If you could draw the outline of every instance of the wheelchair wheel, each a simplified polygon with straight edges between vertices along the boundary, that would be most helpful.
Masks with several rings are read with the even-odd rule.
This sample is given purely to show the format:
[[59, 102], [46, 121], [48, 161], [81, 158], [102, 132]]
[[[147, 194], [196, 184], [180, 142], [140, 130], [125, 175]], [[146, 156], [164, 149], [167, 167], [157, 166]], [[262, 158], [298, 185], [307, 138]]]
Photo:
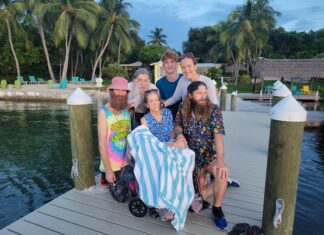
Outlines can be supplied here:
[[154, 208], [150, 208], [149, 211], [149, 216], [153, 218], [158, 218], [159, 216], [159, 215], [156, 209]]
[[131, 213], [132, 214], [137, 217], [143, 217], [147, 214], [148, 208], [139, 198], [135, 198], [129, 202], [129, 209]]

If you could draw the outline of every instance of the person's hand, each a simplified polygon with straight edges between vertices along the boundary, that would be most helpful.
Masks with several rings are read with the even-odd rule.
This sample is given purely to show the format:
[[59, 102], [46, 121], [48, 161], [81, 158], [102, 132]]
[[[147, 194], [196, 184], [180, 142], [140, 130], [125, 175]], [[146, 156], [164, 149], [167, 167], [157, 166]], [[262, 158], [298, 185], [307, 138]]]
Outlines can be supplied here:
[[178, 136], [177, 134], [176, 140], [182, 140], [186, 141], [186, 140], [183, 134], [179, 134]]
[[217, 171], [218, 176], [220, 179], [224, 179], [224, 178], [228, 177], [229, 173], [229, 170], [226, 164], [222, 161], [220, 161], [214, 160], [211, 164], [210, 166], [214, 168], [216, 168], [216, 173]]
[[113, 183], [117, 180], [116, 179], [114, 171], [110, 170], [112, 171], [107, 172], [106, 175], [106, 179], [109, 183]]
[[175, 147], [184, 149], [187, 148], [187, 143], [185, 138], [178, 138], [180, 139], [176, 138], [178, 139], [175, 141]]

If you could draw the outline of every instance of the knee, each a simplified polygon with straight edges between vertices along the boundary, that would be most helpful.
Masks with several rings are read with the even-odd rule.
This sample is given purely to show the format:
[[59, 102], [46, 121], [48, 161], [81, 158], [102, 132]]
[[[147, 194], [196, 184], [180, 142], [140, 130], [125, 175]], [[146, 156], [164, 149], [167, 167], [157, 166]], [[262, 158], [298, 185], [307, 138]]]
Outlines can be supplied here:
[[[213, 166], [211, 172], [215, 180], [219, 182], [227, 182], [228, 178], [228, 176], [229, 170], [227, 166], [226, 167], [222, 167], [221, 169], [216, 166]], [[221, 176], [222, 174], [222, 178]], [[221, 171], [223, 172], [220, 172]]]

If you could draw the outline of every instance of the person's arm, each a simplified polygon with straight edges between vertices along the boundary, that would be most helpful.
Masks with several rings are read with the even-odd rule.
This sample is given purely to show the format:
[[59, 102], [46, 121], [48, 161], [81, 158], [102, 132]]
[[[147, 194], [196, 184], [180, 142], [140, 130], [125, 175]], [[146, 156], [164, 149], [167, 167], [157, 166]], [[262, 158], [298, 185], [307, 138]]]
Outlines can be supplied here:
[[99, 112], [98, 117], [98, 139], [100, 156], [106, 171], [106, 178], [109, 183], [113, 183], [116, 180], [114, 172], [111, 167], [109, 161], [106, 148], [107, 128], [106, 116], [104, 110], [101, 109]]
[[182, 77], [181, 77], [173, 94], [172, 97], [171, 97], [165, 101], [164, 102], [164, 103], [166, 107], [174, 104], [177, 102], [182, 99], [182, 92], [181, 94], [182, 87], [186, 78]]

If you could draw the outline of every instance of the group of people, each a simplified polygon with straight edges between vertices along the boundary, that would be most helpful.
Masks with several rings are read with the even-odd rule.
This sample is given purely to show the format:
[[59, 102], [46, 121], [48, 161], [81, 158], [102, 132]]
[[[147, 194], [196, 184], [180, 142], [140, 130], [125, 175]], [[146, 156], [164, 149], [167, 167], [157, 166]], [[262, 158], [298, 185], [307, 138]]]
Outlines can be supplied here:
[[[223, 135], [225, 134], [221, 110], [217, 106], [217, 96], [215, 83], [209, 78], [197, 73], [197, 61], [192, 53], [187, 53], [179, 58], [178, 53], [168, 49], [161, 57], [166, 75], [158, 80], [156, 85], [151, 83], [149, 72], [143, 68], [138, 69], [133, 76], [134, 80], [130, 84], [124, 77], [114, 77], [111, 84], [107, 89], [110, 95], [109, 102], [100, 108], [98, 116], [98, 128], [99, 148], [101, 159], [100, 170], [102, 174], [100, 181], [101, 185], [106, 186], [114, 184], [118, 179], [123, 171], [129, 164], [126, 154], [127, 138], [139, 128], [146, 128], [159, 142], [164, 143], [167, 148], [183, 150], [188, 148], [194, 152], [192, 175], [186, 185], [190, 188], [191, 184], [194, 193], [190, 201], [190, 209], [196, 213], [210, 205], [206, 200], [213, 195], [212, 212], [216, 226], [220, 229], [227, 229], [227, 222], [221, 207], [223, 199], [228, 183], [229, 171], [224, 159], [224, 150]], [[157, 208], [162, 220], [172, 220], [177, 213], [171, 208]], [[179, 60], [183, 75], [176, 72]], [[146, 137], [145, 141], [151, 139]]]

